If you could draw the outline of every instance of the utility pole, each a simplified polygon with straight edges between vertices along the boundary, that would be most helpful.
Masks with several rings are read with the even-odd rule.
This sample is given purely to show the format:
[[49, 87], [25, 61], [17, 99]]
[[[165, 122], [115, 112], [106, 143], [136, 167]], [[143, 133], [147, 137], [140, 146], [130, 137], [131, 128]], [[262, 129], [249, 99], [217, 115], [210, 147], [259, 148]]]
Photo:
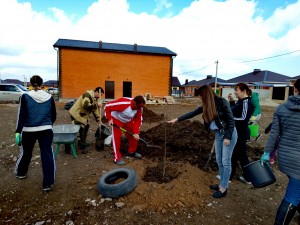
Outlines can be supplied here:
[[27, 80], [26, 75], [22, 75], [24, 76], [24, 85], [27, 89]]
[[219, 64], [218, 60], [214, 63], [216, 63], [216, 69], [215, 82], [215, 93], [217, 93], [217, 83], [218, 69], [218, 62]]

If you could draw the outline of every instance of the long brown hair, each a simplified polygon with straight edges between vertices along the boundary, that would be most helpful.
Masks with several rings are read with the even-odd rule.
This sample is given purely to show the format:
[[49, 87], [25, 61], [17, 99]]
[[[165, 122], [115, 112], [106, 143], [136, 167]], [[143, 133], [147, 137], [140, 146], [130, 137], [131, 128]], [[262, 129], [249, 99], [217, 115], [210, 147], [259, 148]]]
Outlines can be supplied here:
[[202, 85], [198, 90], [199, 95], [202, 99], [203, 115], [204, 120], [207, 124], [208, 123], [216, 119], [217, 117], [217, 112], [215, 102], [215, 98], [217, 98], [217, 96], [209, 85]]

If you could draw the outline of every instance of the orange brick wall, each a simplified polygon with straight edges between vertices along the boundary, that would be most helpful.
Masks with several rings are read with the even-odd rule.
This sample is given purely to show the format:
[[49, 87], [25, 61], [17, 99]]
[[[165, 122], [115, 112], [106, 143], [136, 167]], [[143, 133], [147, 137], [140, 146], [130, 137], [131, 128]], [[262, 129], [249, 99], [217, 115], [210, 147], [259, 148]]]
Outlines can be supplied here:
[[60, 49], [60, 74], [59, 76], [61, 92], [61, 98], [77, 98], [84, 92], [89, 89], [93, 89], [98, 86], [105, 88], [105, 81], [115, 81], [115, 99], [123, 96], [123, 81], [128, 81], [132, 82], [132, 97], [139, 95], [145, 95], [145, 93], [151, 93], [152, 96], [165, 96], [169, 95], [171, 86], [170, 82], [171, 78], [170, 66], [172, 62], [172, 58], [168, 56], [147, 55], [123, 53], [90, 51], [84, 50], [64, 49]]

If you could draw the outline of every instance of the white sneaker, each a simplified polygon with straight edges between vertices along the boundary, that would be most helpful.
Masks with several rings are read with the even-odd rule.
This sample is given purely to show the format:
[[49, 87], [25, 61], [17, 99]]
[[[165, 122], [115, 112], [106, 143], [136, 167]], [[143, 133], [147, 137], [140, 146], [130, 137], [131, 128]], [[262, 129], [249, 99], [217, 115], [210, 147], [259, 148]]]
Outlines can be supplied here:
[[241, 181], [244, 183], [245, 183], [249, 185], [253, 184], [252, 183], [245, 180], [246, 179], [242, 176], [240, 176], [239, 179]]
[[[220, 175], [218, 175], [215, 177], [219, 180], [221, 180], [221, 179]], [[229, 180], [229, 183], [233, 182]]]

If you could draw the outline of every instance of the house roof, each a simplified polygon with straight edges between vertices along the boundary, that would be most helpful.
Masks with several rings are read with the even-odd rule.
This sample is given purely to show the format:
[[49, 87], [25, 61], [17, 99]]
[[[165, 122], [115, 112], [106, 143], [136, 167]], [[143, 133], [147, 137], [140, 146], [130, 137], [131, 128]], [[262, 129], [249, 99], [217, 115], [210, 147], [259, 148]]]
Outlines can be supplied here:
[[209, 85], [216, 82], [214, 81], [217, 80], [217, 84], [221, 82], [227, 82], [223, 79], [214, 77], [208, 75], [205, 79], [199, 80], [200, 81], [193, 80], [184, 85], [185, 86], [200, 86], [198, 87], [205, 85]]
[[58, 81], [56, 80], [49, 80], [43, 83], [44, 86], [50, 86], [57, 87], [58, 85]]
[[300, 75], [296, 76], [291, 78], [293, 80], [300, 79]]
[[17, 84], [23, 85], [25, 83], [17, 79], [4, 79], [6, 80], [2, 80], [2, 83]]
[[180, 82], [178, 78], [179, 77], [172, 77], [172, 86], [181, 86]]
[[272, 71], [255, 69], [254, 71], [237, 77], [227, 80], [228, 83], [236, 83], [243, 82], [248, 83], [252, 82], [271, 83], [287, 83], [290, 78], [291, 77], [287, 76], [273, 72]]
[[104, 42], [100, 41], [98, 42], [86, 41], [78, 40], [62, 39], [58, 39], [58, 40], [53, 46], [53, 47], [62, 48], [82, 49], [89, 50], [106, 51], [113, 52], [128, 52], [132, 53], [149, 54], [153, 54], [166, 55], [175, 56], [178, 55], [174, 52], [164, 47], [150, 46], [136, 45], [138, 44], [131, 45], [127, 44], [109, 43]]

